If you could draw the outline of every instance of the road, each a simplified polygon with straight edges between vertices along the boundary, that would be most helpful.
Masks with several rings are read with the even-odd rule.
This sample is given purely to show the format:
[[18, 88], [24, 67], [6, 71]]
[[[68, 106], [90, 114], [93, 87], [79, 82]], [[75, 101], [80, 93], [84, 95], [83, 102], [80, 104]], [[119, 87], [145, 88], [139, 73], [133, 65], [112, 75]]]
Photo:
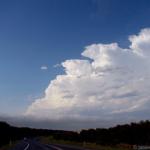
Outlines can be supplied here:
[[84, 149], [78, 148], [70, 146], [62, 145], [57, 144], [57, 145], [52, 144], [46, 145], [43, 144], [38, 141], [29, 139], [25, 139], [27, 140], [23, 140], [20, 142], [13, 148], [10, 150], [86, 150]]

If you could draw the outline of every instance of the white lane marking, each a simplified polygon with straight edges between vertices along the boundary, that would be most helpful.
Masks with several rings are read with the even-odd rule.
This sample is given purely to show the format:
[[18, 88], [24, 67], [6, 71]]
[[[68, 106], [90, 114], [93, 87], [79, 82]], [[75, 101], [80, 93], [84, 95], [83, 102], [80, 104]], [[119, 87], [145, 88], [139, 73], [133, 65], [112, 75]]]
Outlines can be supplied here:
[[60, 148], [52, 145], [48, 145], [51, 147], [57, 150], [64, 150]]
[[26, 150], [29, 148], [29, 142], [26, 147], [23, 149]]

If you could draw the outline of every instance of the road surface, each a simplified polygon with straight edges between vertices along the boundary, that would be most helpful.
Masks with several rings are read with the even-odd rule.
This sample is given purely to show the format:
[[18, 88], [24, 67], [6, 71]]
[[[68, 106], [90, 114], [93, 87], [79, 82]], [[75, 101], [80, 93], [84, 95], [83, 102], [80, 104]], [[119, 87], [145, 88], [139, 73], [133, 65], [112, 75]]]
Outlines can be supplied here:
[[10, 150], [84, 150], [86, 149], [77, 148], [69, 146], [63, 145], [56, 144], [58, 145], [51, 144], [47, 145], [41, 144], [39, 141], [27, 139], [25, 140], [23, 140], [19, 143], [13, 148]]

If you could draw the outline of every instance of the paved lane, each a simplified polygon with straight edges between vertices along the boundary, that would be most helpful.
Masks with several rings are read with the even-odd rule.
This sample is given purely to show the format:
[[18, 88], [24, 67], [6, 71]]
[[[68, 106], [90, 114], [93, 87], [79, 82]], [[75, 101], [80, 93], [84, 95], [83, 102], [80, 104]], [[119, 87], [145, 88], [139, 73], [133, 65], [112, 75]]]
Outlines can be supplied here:
[[80, 148], [73, 146], [64, 145], [56, 144], [50, 144], [52, 145], [47, 145], [47, 147], [52, 148], [54, 149], [52, 150], [89, 150], [87, 149]]
[[27, 150], [26, 147], [27, 149], [28, 143], [24, 141], [19, 142], [13, 149], [10, 150]]
[[86, 149], [82, 149], [70, 146], [65, 145], [53, 144], [46, 145], [42, 144], [39, 142], [35, 140], [31, 140], [27, 139], [29, 140], [23, 140], [19, 143], [12, 149], [10, 150], [84, 150]]

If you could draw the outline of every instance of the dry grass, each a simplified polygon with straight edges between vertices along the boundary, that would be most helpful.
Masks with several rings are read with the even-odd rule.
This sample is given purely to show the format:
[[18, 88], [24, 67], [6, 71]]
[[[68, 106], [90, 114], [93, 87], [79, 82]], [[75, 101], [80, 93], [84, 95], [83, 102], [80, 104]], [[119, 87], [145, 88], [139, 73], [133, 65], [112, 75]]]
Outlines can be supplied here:
[[18, 141], [14, 142], [8, 144], [1, 147], [0, 150], [9, 150], [14, 147], [17, 143], [17, 142]]
[[47, 144], [56, 144], [69, 145], [73, 146], [87, 149], [92, 150], [130, 150], [132, 149], [122, 147], [120, 146], [105, 146], [99, 145], [95, 143], [88, 143], [84, 142], [84, 143], [79, 142], [75, 142], [62, 140], [56, 140], [51, 136], [47, 136], [49, 137], [41, 137], [41, 142]]

